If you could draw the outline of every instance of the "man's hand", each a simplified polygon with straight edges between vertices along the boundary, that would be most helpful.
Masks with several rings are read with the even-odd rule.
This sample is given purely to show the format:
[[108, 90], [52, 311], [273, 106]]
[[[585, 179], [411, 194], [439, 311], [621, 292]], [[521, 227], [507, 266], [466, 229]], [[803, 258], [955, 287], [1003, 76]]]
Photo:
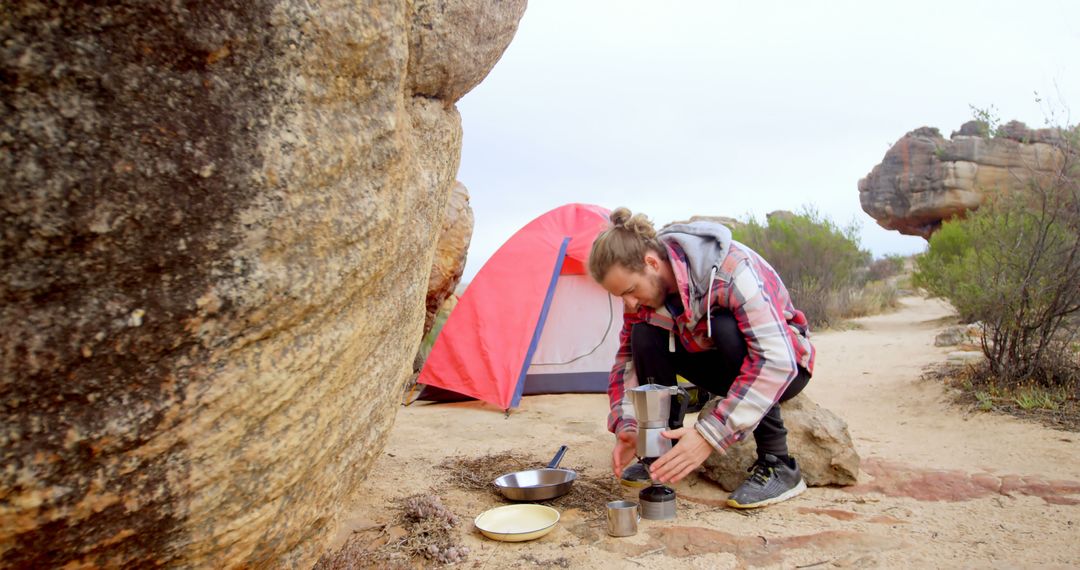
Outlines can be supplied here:
[[656, 482], [665, 483], [675, 483], [681, 480], [704, 462], [712, 452], [713, 448], [708, 443], [693, 427], [684, 427], [676, 430], [664, 431], [661, 435], [668, 439], [678, 440], [675, 446], [652, 464], [649, 476]]
[[619, 433], [616, 437], [616, 442], [612, 454], [612, 462], [613, 472], [616, 478], [621, 478], [623, 469], [636, 457], [636, 444], [637, 432], [632, 430], [627, 430]]

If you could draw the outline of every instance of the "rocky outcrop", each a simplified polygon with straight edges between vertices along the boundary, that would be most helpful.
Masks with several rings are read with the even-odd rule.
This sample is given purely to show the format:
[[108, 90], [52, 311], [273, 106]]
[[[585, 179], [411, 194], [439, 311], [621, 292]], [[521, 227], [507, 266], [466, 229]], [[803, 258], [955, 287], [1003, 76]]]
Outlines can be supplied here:
[[1022, 123], [1014, 121], [1002, 126], [994, 137], [987, 136], [986, 124], [971, 121], [946, 140], [936, 128], [923, 127], [907, 133], [887, 151], [883, 159], [858, 185], [862, 208], [884, 228], [928, 238], [945, 220], [979, 207], [986, 198], [995, 194], [1025, 191], [1033, 181], [1043, 183], [1058, 172], [1064, 160], [1062, 131], [1055, 129], [1029, 129]]
[[[799, 394], [781, 405], [782, 416], [787, 430], [789, 451], [797, 460], [807, 485], [814, 486], [855, 484], [858, 475], [860, 460], [848, 431], [846, 422], [828, 410], [820, 407], [804, 394]], [[748, 435], [744, 440], [734, 445], [723, 454], [712, 454], [704, 464], [703, 476], [716, 482], [727, 491], [733, 491], [746, 479], [748, 470], [757, 458], [756, 449], [752, 435]], [[714, 398], [699, 414], [711, 413], [718, 400]]]
[[512, 37], [526, 1], [403, 0], [238, 2], [214, 1], [178, 3], [115, 2], [100, 4], [24, 1], [0, 7], [0, 87], [4, 109], [0, 122], [0, 368], [0, 567], [307, 566], [317, 557], [330, 527], [357, 494], [373, 459], [383, 446], [424, 327], [424, 301], [437, 235], [459, 162], [461, 126], [454, 102], [487, 74]]
[[424, 335], [431, 330], [437, 314], [444, 304], [449, 299], [460, 282], [464, 269], [473, 226], [473, 216], [466, 187], [458, 181], [454, 186], [447, 202], [435, 252], [434, 261], [429, 278], [426, 300], [426, 313], [424, 329]]
[[718, 223], [727, 227], [730, 229], [736, 229], [746, 224], [734, 218], [723, 216], [694, 215], [688, 220], [677, 221], [671, 222], [663, 226], [664, 229], [672, 225], [690, 223], [700, 221], [705, 221]]
[[775, 210], [766, 214], [766, 220], [770, 222], [774, 220], [789, 222], [797, 217], [796, 213], [786, 210]]

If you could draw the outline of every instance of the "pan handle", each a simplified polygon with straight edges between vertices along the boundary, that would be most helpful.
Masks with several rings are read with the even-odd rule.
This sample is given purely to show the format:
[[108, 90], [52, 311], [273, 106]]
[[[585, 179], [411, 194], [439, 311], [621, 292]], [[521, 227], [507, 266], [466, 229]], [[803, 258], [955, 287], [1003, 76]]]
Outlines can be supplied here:
[[548, 465], [547, 468], [553, 469], [558, 467], [562, 459], [568, 448], [566, 445], [562, 445], [558, 450], [556, 454]]

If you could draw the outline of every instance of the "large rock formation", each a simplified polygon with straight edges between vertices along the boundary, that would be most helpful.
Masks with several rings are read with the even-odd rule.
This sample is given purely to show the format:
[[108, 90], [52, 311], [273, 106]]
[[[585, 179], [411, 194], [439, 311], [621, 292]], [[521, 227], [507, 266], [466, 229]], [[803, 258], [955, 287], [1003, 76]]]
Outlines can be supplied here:
[[884, 228], [927, 238], [945, 220], [979, 207], [985, 198], [996, 193], [1025, 191], [1033, 181], [1044, 183], [1061, 168], [1065, 156], [1061, 148], [1062, 134], [1056, 129], [1033, 130], [1016, 121], [1004, 125], [994, 137], [987, 137], [985, 124], [973, 121], [966, 124], [946, 141], [936, 128], [923, 127], [908, 133], [889, 149], [882, 160], [858, 185], [862, 208]]
[[461, 129], [454, 103], [489, 71], [512, 38], [526, 0], [211, 1], [175, 3], [125, 1], [96, 4], [26, 0], [0, 6], [0, 229], [0, 367], [0, 567], [306, 566], [318, 555], [328, 528], [357, 493], [374, 456], [381, 451], [424, 327], [425, 295], [437, 232], [459, 162]]
[[[817, 405], [804, 394], [799, 394], [781, 405], [782, 416], [787, 430], [789, 451], [797, 460], [807, 485], [813, 486], [836, 485], [850, 485], [855, 483], [859, 472], [860, 459], [849, 434], [846, 422], [828, 410]], [[756, 447], [752, 436], [748, 436], [744, 440], [734, 445], [721, 455], [713, 454], [705, 461], [703, 476], [719, 483], [726, 491], [734, 491], [746, 478], [748, 469], [756, 459]], [[715, 399], [702, 408], [701, 414], [711, 413], [719, 399]]]
[[700, 221], [704, 221], [718, 223], [727, 227], [730, 229], [735, 229], [744, 226], [744, 223], [734, 218], [723, 216], [694, 215], [687, 220], [674, 221], [664, 225], [663, 228], [678, 224], [685, 224]]
[[445, 212], [436, 247], [433, 266], [430, 274], [426, 299], [426, 312], [424, 334], [430, 331], [438, 313], [460, 282], [464, 269], [473, 226], [473, 216], [466, 187], [460, 183], [455, 184], [447, 202]]

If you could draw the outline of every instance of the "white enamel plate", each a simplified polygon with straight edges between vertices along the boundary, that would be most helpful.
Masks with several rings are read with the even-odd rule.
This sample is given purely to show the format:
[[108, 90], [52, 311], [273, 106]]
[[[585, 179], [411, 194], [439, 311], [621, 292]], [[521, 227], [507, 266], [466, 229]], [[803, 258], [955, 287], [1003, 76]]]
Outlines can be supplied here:
[[486, 536], [496, 540], [514, 542], [531, 540], [542, 537], [554, 529], [559, 520], [560, 515], [558, 511], [550, 507], [534, 504], [517, 504], [499, 507], [486, 511], [475, 518], [474, 525]]

